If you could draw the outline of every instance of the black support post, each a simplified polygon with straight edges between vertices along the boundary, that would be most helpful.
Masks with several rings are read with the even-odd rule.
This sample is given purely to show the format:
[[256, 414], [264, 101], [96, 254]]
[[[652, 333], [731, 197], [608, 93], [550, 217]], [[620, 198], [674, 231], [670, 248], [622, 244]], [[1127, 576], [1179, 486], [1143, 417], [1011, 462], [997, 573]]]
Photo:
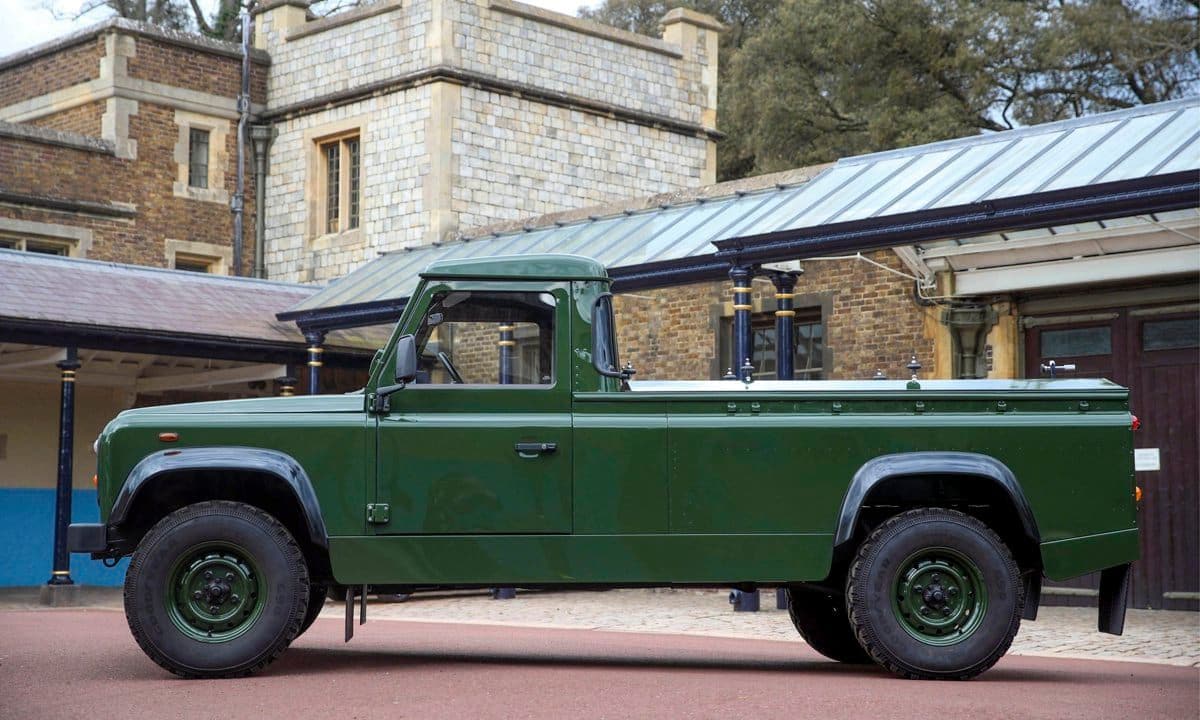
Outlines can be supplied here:
[[751, 283], [752, 273], [750, 267], [734, 266], [729, 273], [733, 286], [731, 290], [733, 300], [732, 347], [733, 351], [732, 366], [737, 373], [744, 364], [752, 361], [751, 311], [753, 307], [751, 301]]
[[77, 358], [76, 347], [67, 348], [65, 359], [57, 363], [61, 376], [60, 431], [59, 438], [52, 574], [46, 585], [53, 586], [68, 586], [75, 585], [70, 575], [70, 558], [67, 546], [67, 528], [71, 521], [73, 480], [74, 412], [76, 372], [81, 365]]
[[[751, 296], [752, 291], [751, 282], [753, 274], [750, 267], [734, 265], [728, 273], [732, 282], [733, 316], [731, 346], [733, 350], [732, 365], [733, 371], [742, 381], [747, 381], [752, 363], [752, 340], [751, 313], [753, 308]], [[729, 600], [736, 612], [759, 611], [759, 596], [757, 591], [745, 592], [736, 589], [731, 591]]]
[[771, 279], [774, 285], [777, 308], [775, 312], [776, 330], [776, 364], [778, 380], [794, 380], [794, 336], [795, 314], [794, 305], [796, 274], [790, 273], [773, 273]]
[[307, 363], [309, 370], [309, 394], [319, 394], [319, 388], [320, 370], [322, 366], [323, 344], [325, 337], [325, 333], [321, 331], [306, 331], [304, 335], [308, 346], [308, 359]]

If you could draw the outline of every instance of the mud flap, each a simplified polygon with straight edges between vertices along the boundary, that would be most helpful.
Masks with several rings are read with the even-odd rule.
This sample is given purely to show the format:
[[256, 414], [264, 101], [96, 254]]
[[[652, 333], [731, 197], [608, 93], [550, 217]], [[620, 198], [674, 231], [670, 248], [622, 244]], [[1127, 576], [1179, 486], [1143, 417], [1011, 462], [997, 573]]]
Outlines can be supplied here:
[[1122, 636], [1125, 621], [1131, 564], [1125, 564], [1104, 569], [1101, 573], [1099, 592], [1098, 632]]
[[1035, 621], [1037, 617], [1040, 604], [1040, 599], [1042, 587], [1042, 578], [1040, 570], [1034, 570], [1025, 575], [1024, 582], [1024, 602], [1022, 614], [1022, 619], [1028, 621]]

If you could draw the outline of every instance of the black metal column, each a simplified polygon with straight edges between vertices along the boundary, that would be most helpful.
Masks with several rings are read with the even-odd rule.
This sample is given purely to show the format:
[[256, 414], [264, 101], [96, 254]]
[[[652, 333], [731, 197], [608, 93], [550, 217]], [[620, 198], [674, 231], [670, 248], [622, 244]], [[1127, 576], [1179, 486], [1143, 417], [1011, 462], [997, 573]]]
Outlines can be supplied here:
[[775, 297], [778, 305], [775, 312], [776, 330], [776, 356], [777, 380], [794, 380], [794, 350], [795, 340], [794, 335], [795, 315], [794, 304], [796, 277], [794, 273], [776, 273], [770, 276], [776, 290]]
[[309, 331], [304, 333], [305, 338], [308, 345], [308, 359], [307, 363], [309, 370], [309, 394], [319, 394], [319, 382], [320, 370], [322, 366], [323, 344], [325, 337], [325, 333], [321, 331]]
[[[732, 283], [733, 315], [731, 348], [733, 352], [732, 363], [733, 373], [746, 382], [753, 361], [752, 354], [752, 341], [751, 312], [753, 308], [751, 297], [752, 289], [751, 285], [752, 269], [745, 266], [735, 266], [728, 272]], [[736, 612], [759, 611], [759, 592], [744, 592], [735, 589], [730, 592], [729, 600]]]
[[753, 307], [751, 303], [751, 268], [743, 266], [734, 266], [729, 273], [733, 286], [731, 290], [733, 298], [732, 348], [733, 354], [731, 365], [740, 376], [740, 368], [752, 360], [751, 312]]
[[53, 556], [53, 570], [47, 585], [74, 585], [70, 575], [70, 560], [67, 544], [67, 529], [71, 519], [73, 475], [74, 411], [76, 372], [80, 365], [75, 347], [67, 348], [65, 359], [56, 364], [61, 372], [60, 426]]
[[[505, 323], [499, 325], [499, 338], [497, 342], [499, 358], [499, 384], [505, 385], [513, 383], [513, 364], [514, 350], [516, 343], [514, 336], [515, 325]], [[516, 589], [512, 587], [496, 587], [491, 590], [492, 599], [503, 600], [516, 598]]]

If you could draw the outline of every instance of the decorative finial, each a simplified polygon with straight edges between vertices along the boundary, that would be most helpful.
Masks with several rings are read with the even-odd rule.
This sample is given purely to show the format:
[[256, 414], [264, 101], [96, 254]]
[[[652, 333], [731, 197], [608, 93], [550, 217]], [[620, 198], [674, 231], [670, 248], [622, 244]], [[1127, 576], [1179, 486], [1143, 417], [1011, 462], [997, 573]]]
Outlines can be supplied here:
[[743, 382], [748, 385], [753, 382], [753, 378], [754, 366], [748, 356], [741, 367], [741, 378]]

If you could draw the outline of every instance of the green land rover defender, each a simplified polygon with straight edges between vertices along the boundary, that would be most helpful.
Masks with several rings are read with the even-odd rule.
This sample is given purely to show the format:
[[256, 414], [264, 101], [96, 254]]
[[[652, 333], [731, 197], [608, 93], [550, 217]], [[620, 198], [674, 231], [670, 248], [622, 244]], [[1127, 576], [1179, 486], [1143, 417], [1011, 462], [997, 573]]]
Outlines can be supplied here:
[[1099, 631], [1121, 633], [1130, 566], [1139, 552], [1128, 391], [1104, 380], [928, 381], [777, 381], [633, 382], [619, 361], [608, 275], [598, 262], [568, 255], [439, 261], [425, 271], [389, 341], [375, 356], [366, 388], [356, 394], [205, 402], [123, 411], [97, 440], [100, 523], [70, 526], [69, 549], [107, 560], [132, 555], [125, 583], [125, 609], [134, 638], [154, 662], [183, 677], [231, 677], [262, 670], [311, 625], [330, 590], [347, 595], [347, 625], [358, 595], [443, 588], [787, 587], [792, 621], [813, 649], [839, 662], [875, 662], [908, 678], [972, 678], [993, 665], [1008, 649], [1022, 619], [1035, 619], [1043, 578], [1061, 580], [1101, 571]]

